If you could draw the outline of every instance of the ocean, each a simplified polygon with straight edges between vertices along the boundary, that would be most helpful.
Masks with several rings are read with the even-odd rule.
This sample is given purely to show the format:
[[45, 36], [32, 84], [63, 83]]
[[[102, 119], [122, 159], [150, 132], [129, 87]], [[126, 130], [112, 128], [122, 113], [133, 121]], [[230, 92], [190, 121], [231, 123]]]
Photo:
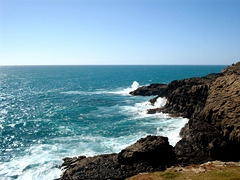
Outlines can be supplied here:
[[153, 83], [169, 83], [174, 80], [192, 77], [200, 77], [212, 73], [216, 73], [227, 66], [148, 66], [4, 66], [0, 67], [0, 179], [16, 179], [21, 180], [43, 179], [50, 180], [60, 177], [62, 172], [59, 167], [62, 162], [62, 158], [82, 155], [91, 156], [106, 153], [116, 153], [137, 141], [138, 139], [150, 134], [168, 136], [171, 145], [175, 145], [180, 140], [179, 133], [180, 130], [188, 120], [182, 117], [176, 118], [172, 118], [167, 114], [160, 113], [156, 114], [146, 114], [146, 109], [163, 106], [166, 102], [166, 98], [160, 98], [153, 106], [147, 101], [155, 96], [148, 97], [130, 96], [129, 92], [140, 86], [149, 85]]

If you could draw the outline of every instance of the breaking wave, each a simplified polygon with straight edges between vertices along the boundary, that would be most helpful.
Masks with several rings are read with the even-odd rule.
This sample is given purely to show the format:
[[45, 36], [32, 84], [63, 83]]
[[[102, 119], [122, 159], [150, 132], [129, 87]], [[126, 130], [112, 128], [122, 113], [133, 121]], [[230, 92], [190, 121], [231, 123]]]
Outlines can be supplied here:
[[124, 88], [118, 88], [114, 90], [107, 91], [105, 90], [100, 90], [99, 92], [99, 90], [91, 92], [87, 91], [71, 91], [61, 92], [61, 94], [78, 95], [85, 95], [102, 94], [116, 94], [124, 96], [130, 96], [129, 94], [130, 92], [135, 90], [140, 87], [139, 83], [136, 81], [134, 81], [130, 87]]

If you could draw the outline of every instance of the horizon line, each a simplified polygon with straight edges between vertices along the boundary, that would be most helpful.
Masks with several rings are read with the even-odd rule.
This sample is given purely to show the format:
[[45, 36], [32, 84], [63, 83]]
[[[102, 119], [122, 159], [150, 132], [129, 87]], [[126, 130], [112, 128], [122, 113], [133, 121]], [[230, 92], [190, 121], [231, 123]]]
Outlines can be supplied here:
[[61, 64], [43, 65], [20, 65], [22, 64], [14, 65], [0, 65], [0, 67], [7, 66], [223, 66], [235, 64], [236, 63], [231, 63], [233, 64], [65, 64], [67, 65]]

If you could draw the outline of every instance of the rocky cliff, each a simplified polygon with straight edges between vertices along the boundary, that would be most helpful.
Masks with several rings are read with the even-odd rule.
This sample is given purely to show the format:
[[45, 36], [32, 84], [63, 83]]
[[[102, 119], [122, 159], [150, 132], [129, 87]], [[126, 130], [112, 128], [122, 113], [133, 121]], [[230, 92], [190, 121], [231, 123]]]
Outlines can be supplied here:
[[212, 74], [199, 78], [198, 77], [174, 81], [169, 84], [155, 84], [145, 87], [141, 87], [129, 94], [134, 95], [146, 96], [157, 95], [157, 97], [150, 100], [151, 103], [154, 103], [158, 97], [167, 97], [167, 104], [163, 108], [151, 109], [149, 113], [163, 112], [171, 114], [173, 116], [180, 116], [189, 118], [189, 122], [185, 126], [180, 133], [182, 139], [178, 142], [174, 148], [169, 145], [167, 138], [155, 136], [150, 136], [141, 139], [134, 144], [128, 147], [117, 154], [110, 154], [91, 157], [87, 158], [83, 156], [72, 158], [64, 158], [64, 165], [66, 170], [60, 179], [123, 179], [141, 172], [161, 170], [174, 164], [181, 164], [185, 165], [193, 163], [202, 163], [211, 160], [236, 161], [240, 160], [240, 73], [240, 63], [228, 67], [217, 74]]
[[[181, 164], [202, 163], [211, 160], [222, 160], [226, 161], [235, 160], [240, 160], [240, 91], [240, 62], [228, 67], [217, 74], [210, 74], [200, 78], [196, 77], [187, 79], [173, 81], [158, 93], [158, 97], [167, 97], [167, 102], [164, 108], [150, 109], [148, 113], [164, 112], [169, 113], [173, 116], [180, 116], [189, 118], [189, 121], [181, 131], [182, 139], [175, 145], [176, 161]], [[142, 95], [151, 94], [152, 90], [151, 86], [144, 87], [145, 91]], [[152, 103], [158, 98], [155, 98], [149, 101]], [[150, 92], [146, 92], [148, 88]]]
[[240, 160], [240, 91], [240, 63], [238, 63], [221, 71], [221, 75], [209, 84], [206, 90], [207, 95], [203, 105], [196, 113], [191, 116], [189, 122], [182, 131], [182, 140], [177, 143], [175, 147], [175, 150], [178, 161], [182, 163], [199, 163], [208, 160], [224, 160], [222, 161]]

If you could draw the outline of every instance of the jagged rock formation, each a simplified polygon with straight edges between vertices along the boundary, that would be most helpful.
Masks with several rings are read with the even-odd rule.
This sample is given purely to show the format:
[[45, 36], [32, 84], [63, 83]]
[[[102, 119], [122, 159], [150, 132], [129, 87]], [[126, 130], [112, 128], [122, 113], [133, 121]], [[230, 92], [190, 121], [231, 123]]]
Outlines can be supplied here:
[[[164, 108], [150, 109], [148, 113], [164, 112], [169, 113], [173, 116], [180, 116], [189, 118], [189, 121], [182, 130], [180, 134], [183, 138], [175, 145], [175, 150], [177, 161], [182, 164], [201, 163], [211, 160], [240, 160], [240, 91], [239, 93], [240, 85], [240, 63], [228, 67], [217, 74], [212, 74], [199, 78], [198, 77], [173, 81], [166, 88], [166, 93], [160, 93], [164, 90], [159, 91], [158, 96], [150, 101], [152, 103], [156, 102], [157, 97], [167, 97], [167, 102]], [[151, 93], [151, 86], [149, 86], [144, 89], [148, 89]]]
[[159, 136], [148, 136], [139, 140], [134, 144], [124, 149], [118, 154], [108, 154], [91, 157], [82, 156], [71, 158], [63, 158], [64, 162], [63, 165], [66, 169], [61, 178], [61, 180], [84, 179], [124, 179], [142, 172], [150, 172], [158, 170], [164, 170], [170, 165], [174, 163], [175, 158], [173, 148], [170, 144], [169, 146], [168, 138]]
[[71, 179], [123, 179], [141, 172], [162, 170], [167, 166], [175, 164], [181, 164], [185, 165], [193, 163], [199, 164], [211, 160], [236, 161], [240, 161], [240, 66], [240, 62], [223, 70], [217, 74], [211, 74], [200, 78], [196, 77], [192, 78], [174, 81], [167, 85], [161, 84], [155, 84], [145, 87], [141, 87], [129, 94], [134, 95], [139, 95], [143, 96], [158, 95], [149, 101], [153, 104], [158, 97], [167, 97], [167, 104], [163, 108], [151, 109], [149, 113], [163, 112], [171, 114], [173, 116], [180, 116], [189, 118], [189, 121], [181, 131], [180, 134], [182, 138], [176, 145], [173, 152], [173, 147], [169, 145], [167, 138], [155, 136], [149, 136], [138, 141], [134, 144], [126, 148], [117, 154], [113, 154], [101, 155], [87, 158], [83, 156], [72, 158], [65, 158], [63, 166], [66, 166], [66, 170], [60, 179], [64, 180]]
[[175, 151], [179, 162], [184, 163], [198, 163], [210, 160], [224, 160], [222, 161], [240, 160], [240, 91], [240, 63], [227, 68], [220, 72], [223, 74], [210, 84], [207, 93], [208, 94], [203, 108], [196, 115], [191, 117], [189, 122], [182, 131], [183, 139], [176, 144]]

